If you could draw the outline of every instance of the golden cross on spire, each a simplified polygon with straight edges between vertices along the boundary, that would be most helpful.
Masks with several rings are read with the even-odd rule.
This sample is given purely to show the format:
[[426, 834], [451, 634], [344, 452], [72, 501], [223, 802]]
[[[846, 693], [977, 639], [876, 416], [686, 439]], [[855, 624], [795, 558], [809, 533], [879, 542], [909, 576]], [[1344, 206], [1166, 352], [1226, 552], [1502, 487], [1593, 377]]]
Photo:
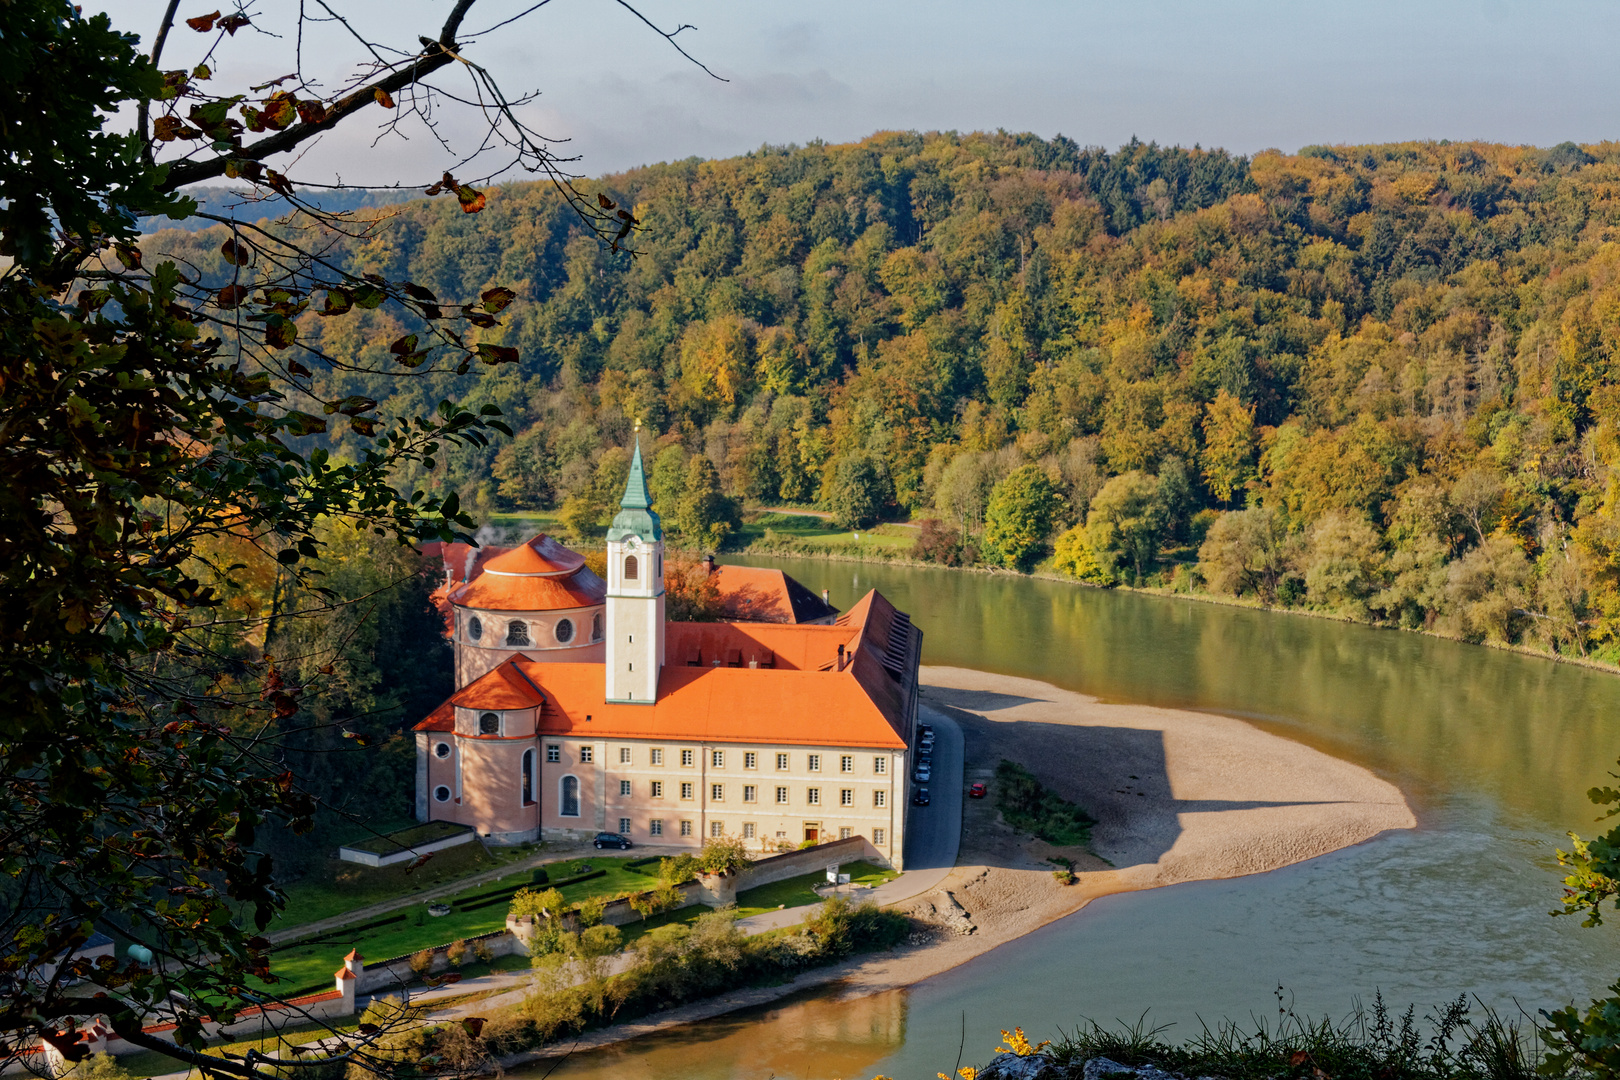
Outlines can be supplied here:
[[642, 422], [639, 417], [634, 420], [634, 429], [638, 434], [641, 427]]

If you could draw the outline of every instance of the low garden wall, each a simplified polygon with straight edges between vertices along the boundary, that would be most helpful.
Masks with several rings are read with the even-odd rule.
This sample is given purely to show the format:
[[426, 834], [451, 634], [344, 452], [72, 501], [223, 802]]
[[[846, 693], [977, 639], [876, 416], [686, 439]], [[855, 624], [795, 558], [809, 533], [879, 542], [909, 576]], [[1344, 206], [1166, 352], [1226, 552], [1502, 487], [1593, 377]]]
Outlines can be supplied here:
[[[400, 990], [417, 978], [411, 967], [414, 953], [364, 964], [357, 977], [356, 993], [360, 995], [373, 995]], [[528, 953], [525, 944], [512, 930], [507, 929], [465, 938], [470, 959], [477, 944], [484, 943], [493, 957]], [[432, 947], [432, 961], [427, 974], [441, 974], [453, 969], [447, 954], [452, 942]]]

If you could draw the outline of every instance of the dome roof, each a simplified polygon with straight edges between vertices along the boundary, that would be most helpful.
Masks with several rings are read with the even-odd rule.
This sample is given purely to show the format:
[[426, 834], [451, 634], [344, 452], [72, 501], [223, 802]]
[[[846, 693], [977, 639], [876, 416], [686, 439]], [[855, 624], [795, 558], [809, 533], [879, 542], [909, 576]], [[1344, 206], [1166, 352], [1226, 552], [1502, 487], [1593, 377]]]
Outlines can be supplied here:
[[606, 585], [600, 577], [585, 567], [583, 557], [542, 533], [513, 549], [488, 558], [467, 582], [451, 588], [448, 595], [449, 602], [460, 607], [492, 611], [531, 612], [573, 610], [601, 605], [605, 602]]
[[490, 559], [483, 566], [483, 572], [509, 576], [561, 576], [571, 574], [584, 566], [584, 558], [542, 532], [523, 544]]

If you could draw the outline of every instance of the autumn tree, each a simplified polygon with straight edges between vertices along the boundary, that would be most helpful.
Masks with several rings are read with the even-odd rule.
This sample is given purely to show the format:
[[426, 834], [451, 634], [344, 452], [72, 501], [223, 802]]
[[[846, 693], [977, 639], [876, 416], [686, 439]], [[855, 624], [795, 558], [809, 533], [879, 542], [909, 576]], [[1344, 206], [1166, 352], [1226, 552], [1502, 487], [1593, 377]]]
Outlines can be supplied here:
[[986, 506], [984, 538], [987, 552], [1008, 568], [1025, 569], [1043, 547], [1063, 507], [1063, 501], [1048, 475], [1036, 465], [1026, 465], [1016, 470], [994, 486]]
[[1166, 509], [1160, 497], [1160, 485], [1156, 477], [1141, 472], [1131, 471], [1112, 478], [1093, 498], [1086, 525], [1087, 541], [1093, 554], [1110, 570], [1122, 559], [1132, 567], [1138, 579], [1156, 563], [1168, 520]]
[[1222, 503], [1231, 504], [1254, 476], [1253, 466], [1255, 445], [1253, 411], [1224, 388], [1205, 407], [1206, 411], [1203, 421], [1204, 447], [1202, 457], [1203, 477], [1211, 493]]

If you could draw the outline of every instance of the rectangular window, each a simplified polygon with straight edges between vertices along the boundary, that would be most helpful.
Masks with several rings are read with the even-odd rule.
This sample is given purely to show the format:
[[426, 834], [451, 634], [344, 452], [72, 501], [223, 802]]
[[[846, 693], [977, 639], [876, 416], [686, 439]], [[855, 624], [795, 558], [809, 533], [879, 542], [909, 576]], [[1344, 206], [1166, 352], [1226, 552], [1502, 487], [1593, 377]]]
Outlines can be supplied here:
[[619, 831], [621, 835], [628, 835], [631, 830], [631, 819], [622, 817], [619, 821]]
[[660, 836], [663, 832], [663, 819], [651, 819], [649, 823], [649, 834], [653, 836]]
[[692, 835], [693, 831], [693, 823], [689, 820], [681, 820], [679, 827], [679, 834], [684, 837], [688, 837]]
[[619, 750], [619, 762], [622, 764], [630, 764], [632, 761], [632, 751], [630, 747], [621, 747]]
[[753, 823], [744, 823], [742, 827], [742, 834], [744, 839], [754, 839], [756, 836], [756, 825]]
[[593, 759], [593, 748], [589, 746], [581, 746], [579, 749], [579, 756], [578, 760], [582, 763], [592, 763]]
[[839, 840], [846, 840], [852, 838], [853, 834], [853, 829], [850, 827], [840, 827], [839, 832]]
[[873, 770], [875, 774], [881, 775], [886, 774], [888, 759], [883, 756], [875, 756], [873, 760]]
[[548, 744], [546, 748], [546, 761], [550, 763], [556, 763], [560, 761], [560, 746]]
[[757, 801], [757, 786], [753, 785], [744, 785], [743, 790], [743, 802], [750, 803]]
[[680, 786], [680, 798], [684, 800], [690, 800], [694, 798], [695, 792], [695, 785], [690, 782], [683, 782]]
[[874, 807], [881, 808], [886, 806], [886, 791], [882, 790], [878, 790], [873, 792], [873, 803]]
[[807, 803], [810, 805], [820, 805], [820, 792], [819, 788], [809, 788], [807, 791]]
[[651, 781], [651, 797], [656, 799], [663, 797], [663, 782], [659, 781]]
[[776, 753], [776, 769], [783, 772], [789, 768], [789, 755], [786, 753]]
[[724, 837], [724, 827], [721, 821], [716, 820], [710, 822], [710, 836], [716, 838]]
[[724, 785], [716, 782], [711, 785], [711, 801], [718, 802], [724, 800]]
[[627, 780], [620, 780], [619, 791], [621, 797], [628, 797], [632, 795], [632, 790], [631, 781]]
[[885, 843], [885, 829], [881, 828], [874, 828], [872, 837], [874, 845], [881, 846]]
[[664, 753], [663, 748], [654, 748], [650, 750], [650, 765], [659, 766], [663, 765]]
[[846, 807], [854, 805], [854, 789], [840, 789], [840, 805]]
[[745, 752], [744, 757], [744, 769], [757, 769], [758, 766], [757, 761], [758, 754], [754, 752]]
[[817, 754], [809, 754], [807, 757], [807, 769], [810, 771], [820, 771], [821, 763], [821, 755]]
[[724, 752], [716, 749], [711, 751], [711, 767], [716, 768], [724, 768]]
[[842, 755], [840, 758], [840, 772], [846, 773], [850, 773], [854, 771], [854, 757], [851, 755]]
[[683, 749], [681, 752], [681, 765], [684, 767], [691, 767], [695, 765], [695, 752], [690, 749]]
[[789, 788], [785, 786], [778, 786], [775, 793], [776, 797], [777, 804], [785, 804], [789, 802]]

